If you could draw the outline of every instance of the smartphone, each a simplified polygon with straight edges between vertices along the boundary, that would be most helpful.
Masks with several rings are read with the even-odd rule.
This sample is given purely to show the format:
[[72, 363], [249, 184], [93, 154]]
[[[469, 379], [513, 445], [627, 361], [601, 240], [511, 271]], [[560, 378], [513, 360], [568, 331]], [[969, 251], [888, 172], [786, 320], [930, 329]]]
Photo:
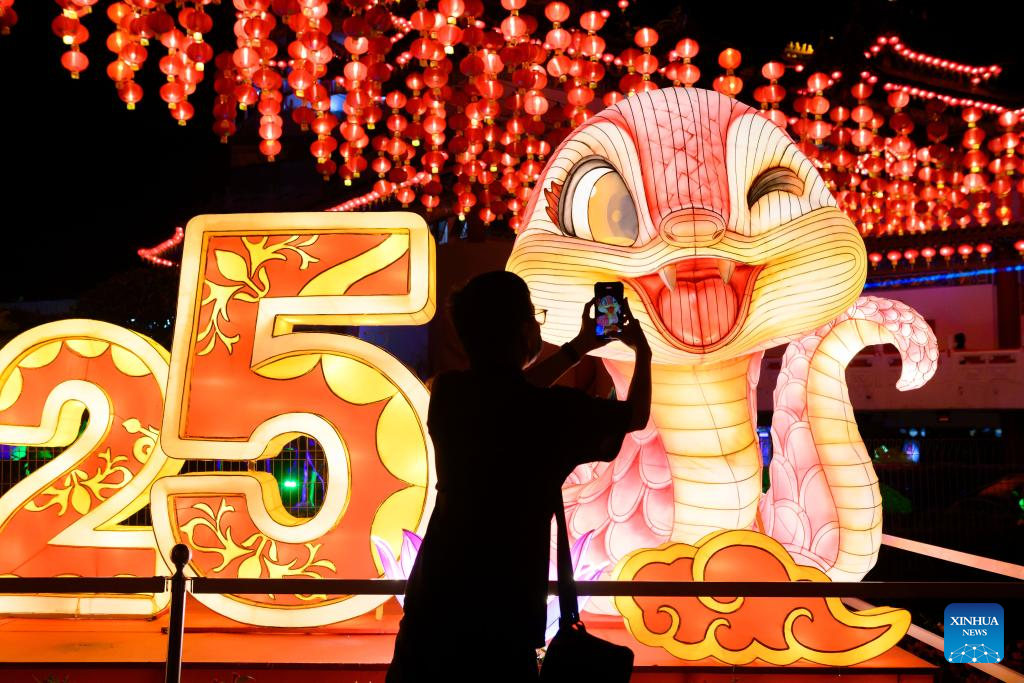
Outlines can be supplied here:
[[625, 313], [624, 304], [624, 291], [622, 282], [601, 282], [595, 283], [594, 290], [596, 302], [595, 311], [596, 333], [598, 337], [603, 339], [620, 337], [622, 333]]

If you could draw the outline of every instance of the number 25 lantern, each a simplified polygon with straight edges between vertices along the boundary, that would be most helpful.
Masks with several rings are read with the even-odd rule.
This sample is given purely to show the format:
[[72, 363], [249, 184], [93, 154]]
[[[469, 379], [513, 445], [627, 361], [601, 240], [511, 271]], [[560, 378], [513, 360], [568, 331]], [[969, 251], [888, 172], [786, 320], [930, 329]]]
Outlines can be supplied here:
[[[188, 543], [194, 553], [186, 572], [194, 576], [344, 578], [381, 576], [380, 560], [372, 552], [371, 534], [399, 549], [403, 528], [422, 532], [433, 501], [434, 471], [425, 421], [428, 393], [416, 377], [388, 353], [355, 337], [295, 329], [304, 326], [425, 323], [434, 313], [434, 245], [421, 218], [407, 213], [204, 216], [191, 221], [185, 241], [174, 350], [169, 359], [151, 340], [115, 326], [93, 321], [64, 321], [32, 330], [5, 347], [0, 362], [0, 442], [34, 445], [75, 443], [52, 462], [32, 474], [1, 500], [0, 536], [7, 547], [25, 548], [0, 561], [0, 573], [19, 575], [151, 575], [176, 542]], [[283, 504], [273, 475], [261, 471], [175, 475], [187, 460], [255, 461], [275, 457], [287, 442], [306, 434], [322, 445], [328, 465], [323, 508], [309, 520], [292, 517]], [[356, 617], [384, 602], [388, 596], [268, 595], [196, 595], [207, 606], [240, 622], [270, 626], [314, 626]], [[146, 614], [164, 608], [166, 596], [127, 598], [0, 598], [0, 611], [96, 614]], [[153, 528], [128, 531], [115, 526], [149, 499]], [[38, 524], [44, 519], [58, 531], [39, 542]], [[128, 547], [137, 549], [134, 564], [124, 564]], [[83, 405], [90, 417], [78, 437]], [[48, 560], [32, 560], [42, 549]]]

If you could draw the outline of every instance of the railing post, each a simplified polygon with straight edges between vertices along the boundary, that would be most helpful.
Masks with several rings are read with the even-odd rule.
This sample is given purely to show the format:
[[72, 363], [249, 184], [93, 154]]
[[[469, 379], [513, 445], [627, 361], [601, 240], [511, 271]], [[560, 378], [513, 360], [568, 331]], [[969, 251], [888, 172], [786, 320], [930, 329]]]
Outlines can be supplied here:
[[171, 560], [175, 567], [175, 572], [171, 579], [171, 591], [170, 622], [168, 632], [168, 647], [165, 672], [165, 683], [180, 683], [182, 658], [182, 646], [184, 626], [186, 591], [184, 568], [191, 558], [190, 548], [183, 544], [177, 544], [171, 550]]

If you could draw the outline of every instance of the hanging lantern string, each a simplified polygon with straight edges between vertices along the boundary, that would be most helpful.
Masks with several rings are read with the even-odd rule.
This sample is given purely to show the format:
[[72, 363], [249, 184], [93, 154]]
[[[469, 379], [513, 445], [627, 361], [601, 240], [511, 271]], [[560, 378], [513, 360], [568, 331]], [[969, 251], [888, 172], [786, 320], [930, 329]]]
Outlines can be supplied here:
[[[573, 13], [574, 6], [558, 1], [499, 0], [504, 12], [498, 18], [483, 0], [418, 0], [405, 8], [380, 0], [236, 0], [219, 9], [206, 0], [106, 2], [104, 14], [114, 28], [104, 43], [114, 57], [105, 70], [128, 109], [140, 107], [145, 93], [136, 74], [156, 63], [165, 77], [156, 92], [178, 125], [193, 119], [192, 96], [199, 86], [214, 90], [213, 132], [227, 143], [240, 128], [239, 112], [258, 125], [259, 151], [268, 162], [280, 156], [287, 126], [309, 133], [308, 148], [320, 176], [350, 186], [370, 181], [369, 192], [331, 208], [352, 211], [389, 197], [428, 212], [440, 206], [442, 194], [452, 198], [460, 215], [472, 213], [488, 224], [501, 218], [515, 232], [524, 225], [526, 207], [550, 155], [568, 134], [604, 107], [664, 86], [708, 87], [737, 100], [749, 93], [761, 114], [790, 133], [863, 235], [897, 235], [1019, 221], [1024, 187], [1019, 118], [1024, 109], [1012, 110], [970, 94], [953, 97], [908, 83], [879, 83], [876, 75], [848, 65], [841, 71], [823, 68], [801, 84], [792, 81], [814, 57], [813, 45], [787, 46], [784, 56], [795, 64], [772, 60], [759, 71], [742, 62], [741, 46], [729, 47], [716, 56], [720, 73], [704, 75], [693, 61], [701, 48], [694, 37], [661, 35], [651, 26], [634, 30], [631, 43], [614, 55], [605, 38], [627, 25], [608, 9]], [[866, 47], [868, 64], [884, 52], [962, 88], [964, 80], [989, 84], [1003, 71], [999, 65], [972, 65], [913, 51], [898, 36], [884, 35]], [[96, 0], [61, 0], [50, 29], [66, 47], [61, 63], [73, 78], [90, 66], [81, 48], [102, 23]], [[217, 55], [207, 39], [216, 22], [233, 14], [235, 45]], [[15, 25], [14, 0], [0, 0], [0, 33]], [[139, 250], [142, 257], [169, 260], [152, 249]], [[624, 11], [636, 3], [618, 2]]]

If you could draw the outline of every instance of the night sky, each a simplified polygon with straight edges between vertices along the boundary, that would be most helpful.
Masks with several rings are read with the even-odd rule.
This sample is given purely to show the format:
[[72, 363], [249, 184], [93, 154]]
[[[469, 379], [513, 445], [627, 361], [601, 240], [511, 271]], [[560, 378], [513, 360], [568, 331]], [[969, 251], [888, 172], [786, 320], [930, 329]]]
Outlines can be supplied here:
[[[103, 45], [112, 25], [102, 11], [85, 18], [91, 37], [84, 50], [92, 63], [79, 81], [72, 81], [58, 62], [64, 47], [50, 29], [58, 5], [41, 0], [16, 0], [20, 21], [9, 36], [0, 37], [0, 80], [3, 84], [0, 117], [3, 143], [0, 302], [74, 297], [114, 274], [141, 265], [135, 249], [156, 244], [197, 213], [223, 212], [242, 181], [245, 192], [264, 195], [258, 210], [308, 210], [321, 207], [289, 206], [287, 198], [274, 194], [280, 178], [272, 173], [232, 176], [229, 151], [210, 130], [213, 70], [192, 98], [198, 114], [185, 128], [172, 121], [156, 91], [163, 80], [156, 63], [165, 48], [154, 43], [140, 80], [147, 93], [135, 112], [126, 111], [104, 69], [113, 57]], [[724, 46], [739, 47], [751, 69], [779, 55], [788, 40], [815, 43], [824, 67], [853, 62], [878, 34], [894, 30], [915, 50], [978, 64], [1002, 63], [1006, 69], [996, 85], [1021, 100], [1024, 47], [1024, 2], [961, 3], [864, 1], [845, 3], [688, 2], [684, 4], [639, 0], [629, 12], [634, 27], [653, 25], [662, 33], [665, 50], [683, 35], [697, 39], [703, 51], [697, 60], [705, 87], [719, 70], [712, 60]], [[290, 141], [306, 159], [289, 183], [302, 188], [307, 182], [328, 206], [352, 194], [336, 180], [324, 187], [301, 140]], [[229, 0], [212, 9], [218, 27], [210, 38], [217, 50], [233, 46]], [[258, 140], [251, 126], [235, 137], [242, 145], [253, 145]], [[614, 2], [569, 4], [613, 8]], [[760, 75], [743, 90], [747, 100]], [[617, 50], [612, 33], [607, 28], [602, 33]], [[409, 0], [400, 5], [408, 14]]]

